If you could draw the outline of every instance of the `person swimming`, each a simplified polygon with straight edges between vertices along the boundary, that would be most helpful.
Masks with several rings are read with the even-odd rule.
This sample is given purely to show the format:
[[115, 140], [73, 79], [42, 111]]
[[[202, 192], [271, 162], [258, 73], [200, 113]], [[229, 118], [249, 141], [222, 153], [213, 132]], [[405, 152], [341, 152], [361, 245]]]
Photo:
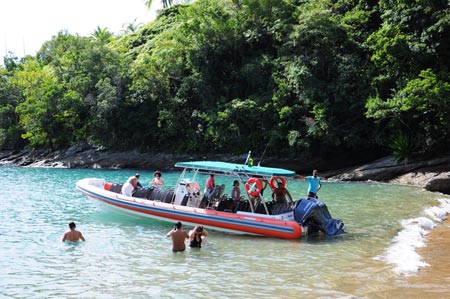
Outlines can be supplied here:
[[68, 241], [72, 242], [76, 242], [80, 240], [85, 241], [85, 239], [81, 232], [77, 230], [76, 229], [76, 225], [74, 222], [70, 222], [69, 225], [70, 230], [64, 234], [63, 238], [62, 239], [63, 242]]

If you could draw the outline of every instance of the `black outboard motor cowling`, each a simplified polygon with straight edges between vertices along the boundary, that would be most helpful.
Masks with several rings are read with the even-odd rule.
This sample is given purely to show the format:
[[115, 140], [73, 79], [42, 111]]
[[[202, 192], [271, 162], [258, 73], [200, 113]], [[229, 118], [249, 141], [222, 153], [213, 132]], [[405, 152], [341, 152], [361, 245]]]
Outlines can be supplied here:
[[326, 205], [322, 202], [314, 198], [304, 198], [297, 202], [297, 204], [294, 210], [294, 218], [297, 222], [303, 226], [309, 227], [312, 231], [319, 230], [323, 231], [326, 235], [335, 235], [344, 233], [343, 226], [344, 228], [344, 224], [341, 220], [333, 219], [330, 214]]

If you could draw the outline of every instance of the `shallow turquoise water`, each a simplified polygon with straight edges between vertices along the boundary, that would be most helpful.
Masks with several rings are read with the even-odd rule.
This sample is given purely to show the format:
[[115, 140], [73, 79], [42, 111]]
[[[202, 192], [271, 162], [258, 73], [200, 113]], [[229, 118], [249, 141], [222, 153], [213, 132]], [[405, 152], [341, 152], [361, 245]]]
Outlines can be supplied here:
[[[75, 190], [75, 181], [87, 177], [101, 177], [113, 182], [121, 182], [137, 171], [129, 170], [84, 170], [0, 167], [0, 183], [3, 190], [0, 194], [0, 298], [255, 298], [345, 298], [356, 297], [369, 298], [372, 293], [385, 288], [388, 281], [402, 281], [402, 275], [394, 271], [394, 267], [383, 259], [393, 240], [402, 228], [400, 220], [423, 216], [426, 208], [439, 205], [436, 199], [442, 196], [416, 188], [381, 184], [324, 182], [319, 198], [327, 204], [333, 217], [345, 221], [347, 234], [332, 238], [307, 238], [291, 241], [259, 237], [241, 236], [210, 231], [209, 244], [200, 250], [187, 250], [183, 253], [172, 254], [170, 240], [164, 237], [174, 224], [116, 214], [100, 207], [97, 203]], [[70, 221], [75, 221], [87, 240], [83, 243], [74, 244], [62, 243], [61, 239]], [[288, 181], [288, 188], [295, 199], [305, 195], [307, 184], [301, 181]], [[167, 186], [175, 184], [179, 173], [167, 173], [162, 174]], [[152, 173], [141, 171], [141, 181], [145, 186], [152, 179]], [[215, 184], [227, 183], [226, 194], [231, 192], [231, 181], [221, 181], [219, 176]]]

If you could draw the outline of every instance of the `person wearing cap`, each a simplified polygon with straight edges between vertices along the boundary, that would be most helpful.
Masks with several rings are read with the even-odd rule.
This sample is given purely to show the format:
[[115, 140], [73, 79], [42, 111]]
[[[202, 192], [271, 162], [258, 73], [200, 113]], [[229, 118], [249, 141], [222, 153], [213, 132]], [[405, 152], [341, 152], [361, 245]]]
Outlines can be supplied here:
[[128, 179], [123, 185], [121, 189], [121, 193], [124, 195], [128, 196], [132, 196], [135, 191], [142, 188], [138, 186], [138, 180], [140, 176], [139, 174], [136, 174]]
[[185, 229], [180, 221], [178, 221], [174, 226], [172, 230], [167, 233], [166, 237], [171, 237], [172, 239], [172, 251], [174, 252], [178, 252], [183, 251], [186, 249], [185, 240], [190, 237], [189, 236]]
[[161, 190], [164, 185], [165, 185], [164, 181], [161, 176], [162, 176], [161, 172], [158, 170], [154, 172], [154, 177], [151, 181], [150, 184], [152, 187], [153, 185], [155, 190]]

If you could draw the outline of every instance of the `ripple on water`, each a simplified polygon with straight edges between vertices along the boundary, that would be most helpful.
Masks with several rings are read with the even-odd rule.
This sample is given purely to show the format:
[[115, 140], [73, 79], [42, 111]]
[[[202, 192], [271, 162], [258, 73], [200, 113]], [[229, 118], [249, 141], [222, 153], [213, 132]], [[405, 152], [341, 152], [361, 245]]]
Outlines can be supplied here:
[[[0, 296], [22, 298], [147, 298], [151, 297], [170, 298], [355, 298], [383, 290], [387, 282], [398, 278], [391, 265], [376, 257], [382, 255], [402, 228], [400, 220], [421, 217], [425, 209], [436, 205], [436, 198], [415, 188], [397, 187], [387, 185], [343, 183], [324, 183], [321, 198], [326, 203], [334, 217], [344, 220], [348, 234], [334, 238], [305, 238], [293, 241], [225, 234], [210, 230], [209, 244], [200, 250], [188, 249], [184, 252], [175, 254], [170, 250], [171, 241], [165, 236], [173, 224], [125, 216], [99, 209], [95, 203], [75, 190], [75, 182], [84, 177], [106, 177], [116, 182], [136, 172], [129, 170], [107, 171], [103, 170], [31, 169], [0, 167], [0, 182], [2, 186], [0, 213], [2, 224], [0, 228]], [[69, 221], [74, 221], [87, 239], [85, 243], [62, 243], [61, 238]], [[290, 192], [296, 199], [305, 193], [306, 183], [297, 181], [288, 181]], [[167, 184], [174, 184], [178, 176], [167, 171], [164, 175]], [[141, 172], [142, 181], [148, 182], [152, 175]], [[17, 185], [9, 177], [14, 177], [27, 185]], [[432, 209], [433, 215], [441, 215]]]

